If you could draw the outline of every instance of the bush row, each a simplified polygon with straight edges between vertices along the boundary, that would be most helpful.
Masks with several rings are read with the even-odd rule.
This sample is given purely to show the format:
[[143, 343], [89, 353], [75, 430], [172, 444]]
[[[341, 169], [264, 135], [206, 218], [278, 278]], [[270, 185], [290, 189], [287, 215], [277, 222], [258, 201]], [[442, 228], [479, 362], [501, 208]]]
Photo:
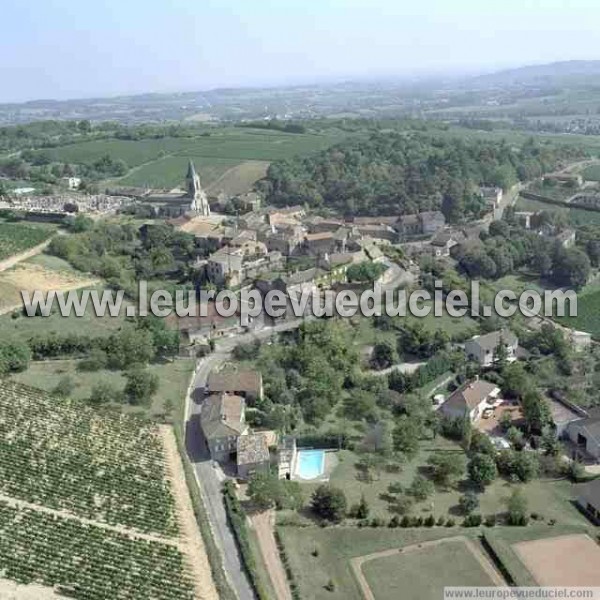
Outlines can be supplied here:
[[246, 515], [236, 495], [234, 484], [232, 481], [227, 481], [223, 486], [222, 491], [227, 515], [230, 526], [234, 533], [235, 537], [245, 569], [248, 575], [252, 586], [259, 600], [269, 600], [269, 597], [261, 582], [257, 571], [255, 559], [249, 541], [246, 520]]
[[297, 582], [291, 567], [287, 553], [278, 529], [275, 529], [274, 533], [276, 542], [280, 556], [290, 587], [293, 600], [300, 600], [301, 598]]

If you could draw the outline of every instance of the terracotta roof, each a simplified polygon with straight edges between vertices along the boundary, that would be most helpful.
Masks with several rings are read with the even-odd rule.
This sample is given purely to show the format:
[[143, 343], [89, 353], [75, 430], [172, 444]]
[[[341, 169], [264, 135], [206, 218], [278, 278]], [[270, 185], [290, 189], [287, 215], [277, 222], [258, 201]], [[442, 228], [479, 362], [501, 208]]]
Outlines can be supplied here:
[[201, 423], [204, 434], [207, 439], [232, 435], [239, 435], [245, 430], [244, 408], [245, 402], [243, 398], [237, 395], [223, 394], [214, 394], [205, 399], [201, 407]]
[[237, 464], [239, 465], [259, 463], [269, 461], [270, 457], [269, 453], [267, 436], [262, 433], [243, 435], [237, 439]]
[[253, 392], [257, 393], [261, 390], [262, 384], [262, 377], [260, 373], [256, 371], [251, 371], [238, 371], [214, 372], [209, 375], [207, 385], [209, 392]]
[[450, 395], [444, 403], [444, 407], [450, 407], [470, 411], [486, 399], [493, 391], [497, 389], [497, 385], [481, 379], [478, 379], [464, 384]]

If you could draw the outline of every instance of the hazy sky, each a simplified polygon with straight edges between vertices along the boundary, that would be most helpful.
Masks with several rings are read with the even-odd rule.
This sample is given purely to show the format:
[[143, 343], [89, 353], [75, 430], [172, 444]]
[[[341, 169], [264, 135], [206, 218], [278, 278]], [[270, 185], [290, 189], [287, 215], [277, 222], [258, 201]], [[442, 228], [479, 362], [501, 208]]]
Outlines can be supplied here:
[[569, 59], [599, 59], [600, 0], [281, 0], [277, 2], [265, 0], [2, 0], [0, 6], [0, 102], [45, 98], [59, 99], [158, 91], [189, 91], [219, 87], [321, 81], [330, 79], [390, 76], [412, 73], [477, 70]]

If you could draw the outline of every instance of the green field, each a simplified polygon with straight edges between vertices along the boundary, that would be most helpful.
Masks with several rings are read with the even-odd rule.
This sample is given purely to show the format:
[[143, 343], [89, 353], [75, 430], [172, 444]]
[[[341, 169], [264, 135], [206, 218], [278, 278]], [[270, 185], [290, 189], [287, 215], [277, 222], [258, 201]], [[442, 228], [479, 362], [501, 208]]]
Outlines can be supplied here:
[[[54, 311], [47, 317], [32, 317], [20, 316], [16, 318], [9, 314], [0, 316], [0, 331], [4, 340], [27, 340], [33, 336], [56, 335], [86, 335], [91, 337], [108, 336], [123, 325], [126, 317], [99, 317], [94, 314], [93, 306], [89, 303], [83, 316], [79, 317], [72, 315], [63, 318], [58, 311]], [[47, 257], [39, 256], [31, 261], [50, 269], [50, 265], [58, 266], [65, 261], [56, 262], [57, 259], [51, 258], [50, 262], [46, 263]]]
[[12, 256], [26, 251], [33, 247], [38, 245], [45, 241], [54, 233], [49, 229], [13, 223], [0, 223], [0, 260], [8, 258]]
[[600, 212], [584, 210], [579, 208], [563, 208], [552, 204], [541, 202], [536, 200], [519, 197], [515, 206], [515, 210], [520, 211], [529, 211], [534, 212], [543, 211], [564, 212], [568, 217], [569, 221], [572, 226], [576, 226], [596, 224], [600, 224]]
[[404, 553], [399, 552], [392, 555], [374, 559], [363, 564], [362, 571], [372, 592], [377, 600], [395, 600], [400, 597], [406, 600], [439, 600], [442, 596], [444, 586], [493, 586], [494, 582], [482, 567], [465, 543], [457, 540], [418, 550]]
[[183, 183], [188, 161], [194, 160], [204, 185], [209, 185], [230, 169], [247, 161], [270, 161], [308, 154], [325, 148], [342, 138], [340, 132], [305, 134], [292, 134], [284, 132], [224, 127], [207, 129], [204, 134], [189, 138], [168, 138], [133, 141], [127, 140], [101, 140], [78, 143], [54, 149], [50, 152], [52, 160], [63, 162], [93, 162], [108, 154], [114, 159], [122, 159], [131, 169], [127, 175], [112, 182], [130, 186], [173, 187]]
[[577, 317], [565, 317], [557, 319], [561, 324], [574, 329], [585, 331], [592, 334], [596, 339], [600, 338], [600, 287], [597, 285], [590, 285], [577, 295], [578, 299], [577, 306]]
[[[40, 388], [46, 391], [52, 391], [63, 377], [70, 377], [75, 385], [72, 397], [83, 400], [89, 398], [91, 390], [95, 384], [102, 382], [108, 382], [118, 388], [123, 388], [125, 384], [125, 377], [118, 371], [101, 370], [94, 372], [82, 372], [77, 370], [77, 360], [34, 361], [25, 372], [14, 375], [13, 380]], [[194, 361], [185, 359], [163, 364], [153, 364], [149, 369], [159, 377], [159, 388], [152, 401], [152, 405], [144, 412], [150, 416], [163, 414], [165, 401], [169, 401], [175, 407], [184, 400], [194, 367]]]
[[594, 164], [587, 167], [582, 171], [582, 175], [585, 180], [592, 181], [600, 181], [600, 164]]

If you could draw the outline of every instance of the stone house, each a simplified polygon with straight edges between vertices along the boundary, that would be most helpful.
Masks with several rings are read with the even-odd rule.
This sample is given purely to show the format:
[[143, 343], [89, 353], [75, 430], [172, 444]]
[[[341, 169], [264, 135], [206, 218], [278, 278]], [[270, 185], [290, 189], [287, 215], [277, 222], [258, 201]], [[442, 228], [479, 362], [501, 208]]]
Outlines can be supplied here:
[[201, 426], [212, 460], [227, 461], [237, 450], [237, 439], [247, 433], [248, 427], [245, 421], [245, 400], [241, 396], [224, 393], [210, 395], [205, 399], [201, 407]]

